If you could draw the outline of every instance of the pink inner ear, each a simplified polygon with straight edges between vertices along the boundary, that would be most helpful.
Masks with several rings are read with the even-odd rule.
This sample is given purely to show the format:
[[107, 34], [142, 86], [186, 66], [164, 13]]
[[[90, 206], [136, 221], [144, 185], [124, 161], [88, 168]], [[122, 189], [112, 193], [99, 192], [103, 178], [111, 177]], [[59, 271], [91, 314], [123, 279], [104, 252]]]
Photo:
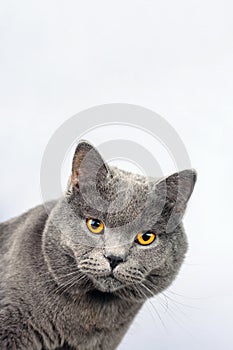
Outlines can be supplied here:
[[86, 155], [90, 149], [90, 146], [88, 145], [86, 145], [84, 146], [88, 148], [76, 150], [77, 153], [74, 155], [72, 167], [71, 183], [75, 186], [78, 187], [79, 183], [79, 170], [82, 162]]
[[74, 171], [73, 172], [73, 173], [70, 177], [70, 181], [73, 185], [77, 187], [78, 185], [78, 171], [76, 170]]
[[92, 184], [98, 180], [100, 181], [104, 180], [108, 172], [108, 168], [103, 159], [97, 150], [91, 145], [84, 141], [79, 143], [76, 149], [72, 164], [72, 169], [71, 184], [75, 187], [79, 187], [79, 189], [82, 185], [86, 185], [92, 183]]

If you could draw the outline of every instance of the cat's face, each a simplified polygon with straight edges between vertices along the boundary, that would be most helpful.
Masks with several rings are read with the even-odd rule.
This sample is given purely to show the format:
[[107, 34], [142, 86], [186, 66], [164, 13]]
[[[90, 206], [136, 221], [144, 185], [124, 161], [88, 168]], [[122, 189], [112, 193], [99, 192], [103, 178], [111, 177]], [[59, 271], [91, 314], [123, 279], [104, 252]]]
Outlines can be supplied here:
[[[174, 174], [169, 177], [159, 180], [132, 174], [116, 168], [109, 168], [95, 149], [86, 142], [81, 142], [76, 150], [73, 162], [72, 174], [66, 197], [62, 199], [52, 215], [51, 223], [44, 238], [44, 250], [47, 261], [58, 283], [62, 284], [69, 274], [72, 278], [67, 286], [67, 291], [72, 293], [81, 288], [87, 292], [97, 291], [116, 295], [122, 298], [131, 299], [142, 299], [150, 297], [162, 291], [173, 281], [182, 263], [187, 247], [186, 237], [180, 224], [188, 200], [192, 192], [196, 177], [194, 170], [188, 170]], [[53, 229], [54, 224], [59, 230]]]

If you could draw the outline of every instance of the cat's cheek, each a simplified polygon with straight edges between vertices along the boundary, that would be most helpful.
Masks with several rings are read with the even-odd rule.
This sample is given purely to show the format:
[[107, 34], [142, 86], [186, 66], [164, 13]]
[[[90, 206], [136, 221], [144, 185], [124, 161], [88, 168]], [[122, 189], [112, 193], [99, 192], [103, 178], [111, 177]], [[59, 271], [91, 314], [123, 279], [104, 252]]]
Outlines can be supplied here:
[[159, 240], [158, 238], [158, 240], [147, 246], [140, 246], [137, 244], [134, 248], [131, 253], [131, 259], [138, 263], [140, 268], [145, 270], [147, 275], [148, 274], [149, 274], [151, 270], [161, 268], [165, 265], [167, 257], [169, 254], [170, 249], [171, 249], [169, 244], [168, 244], [163, 240]]

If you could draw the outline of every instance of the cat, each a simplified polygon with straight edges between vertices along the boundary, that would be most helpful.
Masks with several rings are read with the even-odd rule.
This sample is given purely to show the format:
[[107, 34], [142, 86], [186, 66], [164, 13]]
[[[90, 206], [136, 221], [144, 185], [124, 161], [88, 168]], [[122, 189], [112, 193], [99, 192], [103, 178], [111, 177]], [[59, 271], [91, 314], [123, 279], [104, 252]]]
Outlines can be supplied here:
[[0, 224], [0, 350], [51, 350], [55, 349], [84, 350], [111, 350], [116, 349], [136, 315], [147, 299], [161, 292], [169, 286], [175, 278], [183, 262], [187, 249], [187, 240], [182, 223], [182, 218], [196, 180], [196, 172], [192, 169], [184, 170], [160, 179], [156, 179], [127, 172], [107, 164], [94, 146], [86, 141], [79, 141], [73, 158], [71, 175], [67, 190], [63, 197], [36, 207], [16, 218]]

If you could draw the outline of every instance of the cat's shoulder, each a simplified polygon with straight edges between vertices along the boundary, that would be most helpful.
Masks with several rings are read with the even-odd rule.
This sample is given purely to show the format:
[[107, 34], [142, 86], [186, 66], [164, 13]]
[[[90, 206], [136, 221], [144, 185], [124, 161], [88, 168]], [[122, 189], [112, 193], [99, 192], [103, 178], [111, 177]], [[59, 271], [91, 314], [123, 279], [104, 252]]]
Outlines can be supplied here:
[[42, 225], [47, 219], [52, 209], [53, 209], [57, 202], [57, 200], [52, 200], [54, 201], [46, 202], [45, 204], [41, 204], [30, 209], [24, 213], [16, 217], [10, 219], [2, 223], [0, 223], [0, 239], [2, 240], [4, 236], [19, 229], [20, 226], [25, 225]]

